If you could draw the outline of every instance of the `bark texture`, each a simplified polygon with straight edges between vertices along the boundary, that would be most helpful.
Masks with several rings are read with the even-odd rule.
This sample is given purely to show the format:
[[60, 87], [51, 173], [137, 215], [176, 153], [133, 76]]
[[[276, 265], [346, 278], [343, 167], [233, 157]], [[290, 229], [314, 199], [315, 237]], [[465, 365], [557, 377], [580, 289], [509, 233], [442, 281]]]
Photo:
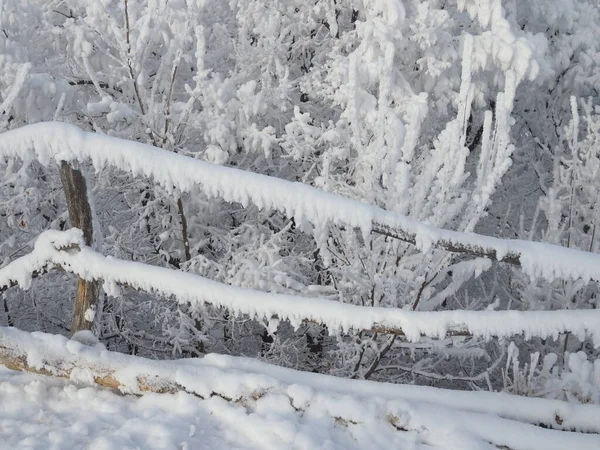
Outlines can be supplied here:
[[[72, 167], [69, 163], [62, 161], [60, 168], [61, 179], [66, 198], [71, 226], [82, 229], [86, 245], [91, 246], [93, 242], [93, 223], [92, 210], [88, 196], [86, 181], [81, 171]], [[71, 329], [72, 334], [82, 330], [91, 330], [93, 325], [93, 315], [85, 313], [89, 310], [94, 311], [98, 295], [99, 285], [98, 281], [90, 281], [79, 278], [77, 285], [77, 292], [75, 300]]]

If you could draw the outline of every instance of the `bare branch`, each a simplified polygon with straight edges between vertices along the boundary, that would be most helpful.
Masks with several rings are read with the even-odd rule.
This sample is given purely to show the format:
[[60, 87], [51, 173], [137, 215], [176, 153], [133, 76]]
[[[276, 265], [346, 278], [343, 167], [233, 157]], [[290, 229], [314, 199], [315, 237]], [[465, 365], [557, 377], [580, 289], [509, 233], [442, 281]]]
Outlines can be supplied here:
[[129, 70], [129, 74], [134, 86], [134, 90], [139, 107], [142, 114], [144, 117], [146, 114], [146, 108], [142, 101], [138, 84], [134, 73], [131, 52], [130, 29], [130, 23], [128, 5], [128, 0], [124, 0], [125, 18], [126, 43], [127, 49], [127, 65]]
[[[442, 238], [432, 242], [433, 247], [455, 253], [465, 254], [477, 257], [482, 257], [501, 262], [517, 266], [521, 266], [520, 255], [519, 253], [509, 251], [499, 259], [497, 255], [497, 251], [493, 248], [487, 248], [475, 245], [461, 243], [456, 240], [451, 240], [446, 238]], [[417, 244], [416, 234], [399, 228], [394, 228], [377, 222], [373, 222], [372, 227], [372, 232], [400, 240], [412, 244]]]
[[[70, 80], [69, 79], [68, 84], [72, 86], [85, 86], [89, 85], [94, 86], [94, 82], [90, 80], [87, 80], [79, 79], [77, 80]], [[101, 88], [106, 89], [111, 89], [120, 93], [123, 93], [122, 89], [118, 87], [112, 86], [105, 82], [99, 82], [98, 84]]]

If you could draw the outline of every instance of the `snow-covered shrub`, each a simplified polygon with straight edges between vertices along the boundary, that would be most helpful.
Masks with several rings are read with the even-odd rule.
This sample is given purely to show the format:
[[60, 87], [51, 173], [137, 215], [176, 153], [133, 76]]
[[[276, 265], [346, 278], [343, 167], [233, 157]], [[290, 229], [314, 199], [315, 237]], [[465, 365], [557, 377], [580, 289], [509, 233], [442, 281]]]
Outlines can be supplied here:
[[530, 362], [524, 362], [521, 367], [519, 356], [519, 350], [512, 342], [508, 349], [508, 355], [506, 365], [503, 372], [505, 390], [514, 394], [558, 399], [572, 402], [600, 404], [600, 359], [590, 360], [585, 352], [565, 353], [563, 364], [559, 363], [559, 356], [554, 353], [547, 353], [541, 361], [539, 352], [530, 354]]
[[[584, 0], [519, 2], [495, 0], [342, 0], [233, 0], [227, 3], [190, 0], [73, 0], [20, 2], [8, 0], [1, 6], [0, 79], [0, 131], [44, 120], [60, 120], [87, 130], [145, 143], [207, 161], [300, 182], [367, 202], [438, 227], [515, 238], [522, 228], [526, 237], [596, 252], [597, 153], [598, 53], [598, 6]], [[427, 311], [454, 309], [533, 309], [588, 308], [596, 306], [596, 284], [579, 282], [540, 282], [481, 259], [434, 249], [426, 253], [390, 237], [322, 223], [316, 227], [255, 206], [212, 199], [198, 189], [183, 194], [132, 174], [106, 168], [86, 175], [93, 188], [99, 250], [104, 254], [195, 273], [224, 283], [272, 292], [322, 296], [346, 303]], [[97, 332], [110, 348], [153, 356], [192, 355], [209, 351], [258, 356], [287, 366], [347, 376], [481, 388], [501, 388], [508, 346], [464, 337], [409, 343], [400, 337], [361, 330], [339, 337], [318, 325], [305, 323], [297, 331], [285, 324], [261, 323], [211, 307], [200, 310], [179, 306], [176, 301], [124, 290], [120, 298], [105, 296], [97, 318]], [[33, 238], [44, 229], [69, 226], [57, 172], [29, 161], [2, 161], [5, 174], [0, 185], [0, 254], [5, 263], [27, 250]], [[44, 298], [27, 302], [14, 289], [7, 294], [6, 320], [23, 327], [66, 332], [70, 303], [62, 277], [37, 294]], [[562, 343], [533, 343], [521, 351], [577, 351], [575, 338], [562, 337]], [[570, 95], [586, 98], [582, 120]], [[573, 112], [573, 124], [564, 129]]]

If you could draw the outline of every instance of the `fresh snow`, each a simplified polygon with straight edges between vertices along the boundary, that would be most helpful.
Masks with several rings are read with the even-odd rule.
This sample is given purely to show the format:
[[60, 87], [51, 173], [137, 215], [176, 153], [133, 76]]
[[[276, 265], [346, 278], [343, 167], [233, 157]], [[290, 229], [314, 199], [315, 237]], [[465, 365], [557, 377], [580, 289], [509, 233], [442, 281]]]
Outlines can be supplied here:
[[[335, 427], [334, 421], [298, 420], [291, 414], [272, 403], [249, 415], [243, 406], [229, 403], [219, 397], [201, 400], [189, 394], [148, 394], [140, 398], [119, 395], [108, 390], [78, 386], [62, 380], [10, 371], [0, 366], [0, 439], [2, 448], [41, 449], [85, 448], [91, 450], [128, 449], [174, 449], [187, 450], [319, 448], [362, 448], [371, 437], [389, 448], [412, 444], [415, 440], [410, 433], [399, 435], [391, 430], [378, 430], [378, 437], [364, 425], [357, 425], [347, 430]], [[428, 448], [423, 445], [411, 448]]]
[[[491, 449], [504, 446], [514, 449], [600, 449], [600, 435], [546, 429], [533, 424], [549, 424], [565, 428], [599, 432], [600, 408], [594, 405], [579, 405], [550, 400], [518, 397], [505, 394], [451, 391], [440, 389], [344, 379], [274, 367], [254, 360], [212, 354], [200, 359], [156, 361], [106, 351], [101, 344], [39, 333], [26, 333], [17, 329], [1, 328], [0, 349], [13, 348], [31, 365], [61, 375], [70, 370], [73, 384], [53, 378], [0, 370], [0, 430], [3, 442], [19, 448], [64, 448], [66, 444], [95, 449], [112, 448], [296, 448], [415, 448]], [[180, 393], [146, 394], [140, 397], [118, 395], [108, 390], [90, 386], [93, 374], [111, 375], [120, 381], [122, 393], [139, 393], [137, 376], [155, 379], [180, 387]]]
[[109, 165], [137, 176], [149, 177], [168, 190], [178, 189], [183, 192], [189, 192], [195, 187], [201, 188], [209, 197], [220, 198], [230, 202], [238, 202], [245, 206], [252, 203], [259, 207], [278, 210], [302, 224], [308, 221], [321, 230], [328, 224], [356, 227], [367, 235], [375, 224], [399, 230], [406, 234], [415, 236], [417, 248], [426, 253], [437, 243], [446, 242], [495, 253], [498, 260], [510, 255], [518, 258], [524, 272], [532, 277], [592, 280], [600, 281], [600, 255], [550, 244], [519, 240], [506, 240], [470, 233], [465, 233], [441, 229], [414, 220], [400, 214], [299, 183], [213, 164], [143, 144], [96, 133], [85, 132], [75, 126], [56, 122], [45, 122], [26, 126], [2, 133], [0, 141], [0, 157], [19, 157], [25, 161], [36, 160], [45, 165], [62, 161], [91, 161], [97, 171]]
[[70, 272], [88, 280], [103, 280], [108, 294], [117, 294], [116, 285], [122, 284], [148, 292], [169, 296], [174, 295], [180, 302], [195, 305], [209, 304], [254, 317], [288, 319], [294, 327], [305, 321], [311, 321], [327, 325], [331, 332], [383, 328], [403, 332], [409, 340], [417, 340], [422, 336], [437, 338], [445, 336], [449, 331], [467, 332], [477, 337], [508, 337], [522, 334], [526, 337], [557, 338], [560, 333], [570, 332], [582, 340], [591, 336], [595, 346], [600, 346], [600, 310], [518, 311], [449, 311], [425, 312], [377, 307], [366, 307], [320, 298], [306, 297], [269, 293], [223, 284], [197, 275], [104, 256], [85, 246], [82, 232], [76, 228], [64, 232], [49, 230], [39, 235], [33, 252], [14, 261], [0, 270], [0, 286], [7, 286], [16, 282], [25, 288], [31, 284], [31, 274], [44, 268], [50, 263], [58, 265]]

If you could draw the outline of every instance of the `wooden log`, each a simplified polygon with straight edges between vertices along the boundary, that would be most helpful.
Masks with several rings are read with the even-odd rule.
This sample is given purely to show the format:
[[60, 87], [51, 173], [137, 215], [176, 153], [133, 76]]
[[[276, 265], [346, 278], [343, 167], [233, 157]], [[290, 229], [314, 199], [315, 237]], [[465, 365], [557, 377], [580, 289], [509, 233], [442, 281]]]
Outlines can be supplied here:
[[[122, 386], [120, 381], [116, 379], [112, 370], [89, 364], [84, 361], [74, 364], [48, 364], [48, 368], [41, 368], [30, 365], [27, 361], [27, 356], [14, 349], [3, 346], [0, 346], [0, 364], [12, 370], [59, 378], [70, 379], [73, 370], [86, 370], [93, 374], [93, 379], [96, 384], [111, 389], [119, 390]], [[187, 390], [171, 382], [157, 378], [151, 379], [142, 376], [138, 376], [137, 380], [139, 392], [174, 393]], [[186, 392], [196, 395], [195, 393], [188, 391]]]
[[[34, 335], [12, 328], [0, 328], [0, 364], [17, 371], [68, 379], [80, 379], [82, 372], [89, 375], [89, 381], [104, 387], [135, 395], [140, 395], [148, 392], [157, 393], [170, 393], [185, 392], [202, 399], [217, 396], [227, 401], [246, 407], [270, 392], [286, 395], [288, 381], [281, 379], [282, 384], [276, 383], [271, 387], [257, 388], [253, 378], [250, 385], [255, 386], [239, 397], [231, 398], [227, 389], [222, 389], [213, 384], [199, 388], [194, 381], [189, 384], [185, 381], [176, 382], [175, 378], [194, 380], [194, 376], [202, 376], [202, 371], [194, 373], [193, 368], [188, 362], [176, 361], [153, 361], [138, 357], [111, 352], [99, 348], [75, 353], [68, 348], [69, 341], [56, 337], [49, 341], [39, 334]], [[582, 429], [590, 433], [600, 432], [597, 422], [588, 418], [590, 414], [594, 417], [598, 415], [598, 411], [586, 405], [574, 405], [564, 402], [564, 407], [559, 407], [556, 400], [530, 399], [534, 403], [546, 402], [546, 408], [534, 408], [539, 411], [550, 411], [551, 414], [537, 413], [535, 417], [523, 418], [513, 414], [503, 406], [498, 412], [498, 405], [505, 405], [507, 401], [515, 406], [524, 403], [517, 397], [512, 398], [504, 394], [484, 393], [483, 401], [474, 402], [456, 391], [459, 409], [464, 409], [468, 405], [476, 412], [484, 412], [488, 407], [485, 399], [494, 401], [490, 413], [510, 419], [558, 430]], [[127, 374], [125, 383], [120, 381], [118, 371], [123, 368], [136, 368], [137, 376], [133, 378]], [[387, 419], [394, 426], [398, 425], [393, 409], [387, 411]], [[342, 410], [340, 417], [344, 422], [355, 423], [356, 415], [346, 416]], [[207, 373], [214, 374], [217, 367], [209, 363]], [[177, 375], [181, 369], [184, 376]], [[225, 367], [223, 373], [229, 373]], [[491, 399], [490, 394], [497, 398]]]

